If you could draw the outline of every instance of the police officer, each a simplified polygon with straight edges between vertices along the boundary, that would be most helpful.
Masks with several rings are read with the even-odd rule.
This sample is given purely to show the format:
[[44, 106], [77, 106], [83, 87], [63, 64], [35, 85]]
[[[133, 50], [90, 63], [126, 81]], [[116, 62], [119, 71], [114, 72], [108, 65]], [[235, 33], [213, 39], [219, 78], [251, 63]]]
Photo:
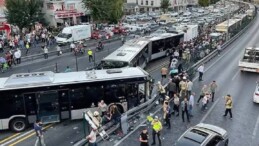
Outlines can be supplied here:
[[162, 129], [162, 125], [158, 118], [158, 116], [155, 116], [155, 119], [153, 120], [151, 124], [153, 127], [152, 131], [153, 143], [150, 145], [155, 145], [156, 144], [155, 137], [157, 135], [159, 142], [159, 146], [161, 146], [161, 143], [160, 132]]
[[140, 144], [140, 146], [149, 146], [148, 140], [149, 138], [147, 128], [145, 127], [142, 131], [139, 138]]
[[88, 49], [88, 53], [87, 51], [89, 58], [89, 62], [92, 62], [93, 60], [93, 51], [90, 49]]

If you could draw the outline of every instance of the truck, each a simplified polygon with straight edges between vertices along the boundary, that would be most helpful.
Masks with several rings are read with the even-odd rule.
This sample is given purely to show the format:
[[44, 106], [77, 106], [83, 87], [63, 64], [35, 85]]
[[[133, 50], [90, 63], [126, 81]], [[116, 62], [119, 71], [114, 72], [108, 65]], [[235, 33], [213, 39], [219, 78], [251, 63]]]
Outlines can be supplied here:
[[176, 26], [175, 27], [176, 30], [184, 32], [184, 41], [189, 41], [198, 36], [199, 35], [198, 30], [198, 25], [181, 25], [183, 24]]
[[255, 72], [259, 73], [259, 48], [255, 47], [247, 47], [247, 49], [246, 47], [242, 58], [239, 62], [239, 67], [241, 71]]
[[91, 37], [91, 25], [78, 25], [74, 26], [71, 26], [63, 28], [63, 29], [55, 38], [57, 43], [60, 44], [66, 44], [71, 42], [75, 42], [86, 39], [90, 39]]

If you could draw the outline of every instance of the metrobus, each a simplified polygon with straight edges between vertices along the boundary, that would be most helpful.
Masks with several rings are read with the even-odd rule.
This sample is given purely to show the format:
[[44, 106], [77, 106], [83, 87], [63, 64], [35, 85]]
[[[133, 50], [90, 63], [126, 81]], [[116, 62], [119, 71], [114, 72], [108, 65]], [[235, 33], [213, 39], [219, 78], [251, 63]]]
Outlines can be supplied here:
[[100, 64], [98, 66], [97, 64], [97, 69], [107, 69], [114, 68], [133, 67], [140, 66], [141, 68], [145, 68], [147, 64], [148, 63], [153, 60], [164, 56], [168, 56], [170, 53], [171, 49], [178, 46], [184, 39], [184, 34], [182, 33], [163, 33], [161, 34], [156, 34], [144, 37], [133, 39], [128, 41], [122, 46], [106, 57], [102, 59]]
[[135, 68], [112, 69], [106, 70], [98, 70], [75, 72], [66, 73], [40, 72], [30, 73], [14, 74], [7, 78], [0, 78], [0, 130], [9, 129], [17, 132], [25, 130], [28, 125], [33, 123], [36, 119], [40, 119], [44, 124], [58, 122], [67, 119], [81, 119], [84, 111], [90, 108], [98, 109], [98, 103], [101, 99], [109, 106], [116, 104], [118, 108], [121, 112], [124, 112], [150, 100], [150, 77], [148, 73], [139, 67]]

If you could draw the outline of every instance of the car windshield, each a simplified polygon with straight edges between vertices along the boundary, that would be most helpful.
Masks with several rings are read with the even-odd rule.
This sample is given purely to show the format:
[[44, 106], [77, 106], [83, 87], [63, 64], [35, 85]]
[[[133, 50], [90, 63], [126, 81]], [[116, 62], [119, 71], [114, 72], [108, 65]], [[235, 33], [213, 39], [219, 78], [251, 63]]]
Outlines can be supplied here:
[[97, 68], [100, 69], [109, 69], [118, 68], [122, 68], [128, 66], [128, 63], [127, 62], [117, 61], [102, 61], [98, 66]]
[[59, 33], [57, 37], [64, 38], [68, 39], [68, 38], [72, 37], [72, 34], [60, 33], [60, 35]]

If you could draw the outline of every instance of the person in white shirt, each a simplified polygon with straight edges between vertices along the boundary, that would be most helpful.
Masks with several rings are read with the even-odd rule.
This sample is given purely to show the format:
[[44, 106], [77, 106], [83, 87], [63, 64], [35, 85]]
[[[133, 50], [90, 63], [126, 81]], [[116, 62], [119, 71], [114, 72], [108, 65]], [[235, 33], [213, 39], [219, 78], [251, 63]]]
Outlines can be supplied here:
[[202, 77], [204, 72], [204, 64], [200, 65], [202, 66], [199, 66], [197, 70], [198, 70], [199, 74], [199, 81], [202, 81]]
[[70, 48], [71, 52], [74, 51], [75, 47], [76, 47], [74, 43], [72, 42], [71, 41]]
[[178, 59], [179, 57], [179, 52], [176, 50], [174, 53], [174, 57]]
[[202, 110], [205, 111], [203, 110], [207, 109], [207, 105], [209, 98], [209, 94], [207, 92], [206, 95], [203, 97], [202, 102]]
[[43, 50], [44, 52], [44, 58], [47, 59], [48, 57], [48, 49], [45, 45]]
[[17, 64], [20, 64], [21, 62], [21, 52], [18, 47], [17, 50], [14, 54], [15, 59]]
[[190, 95], [189, 100], [189, 116], [192, 117], [193, 116], [192, 111], [194, 104], [194, 99], [195, 93], [194, 92]]
[[93, 128], [90, 133], [86, 138], [89, 142], [89, 146], [97, 146], [96, 139], [97, 129]]
[[193, 86], [193, 82], [190, 80], [188, 80], [187, 85], [187, 92], [188, 96], [190, 96], [192, 91]]

